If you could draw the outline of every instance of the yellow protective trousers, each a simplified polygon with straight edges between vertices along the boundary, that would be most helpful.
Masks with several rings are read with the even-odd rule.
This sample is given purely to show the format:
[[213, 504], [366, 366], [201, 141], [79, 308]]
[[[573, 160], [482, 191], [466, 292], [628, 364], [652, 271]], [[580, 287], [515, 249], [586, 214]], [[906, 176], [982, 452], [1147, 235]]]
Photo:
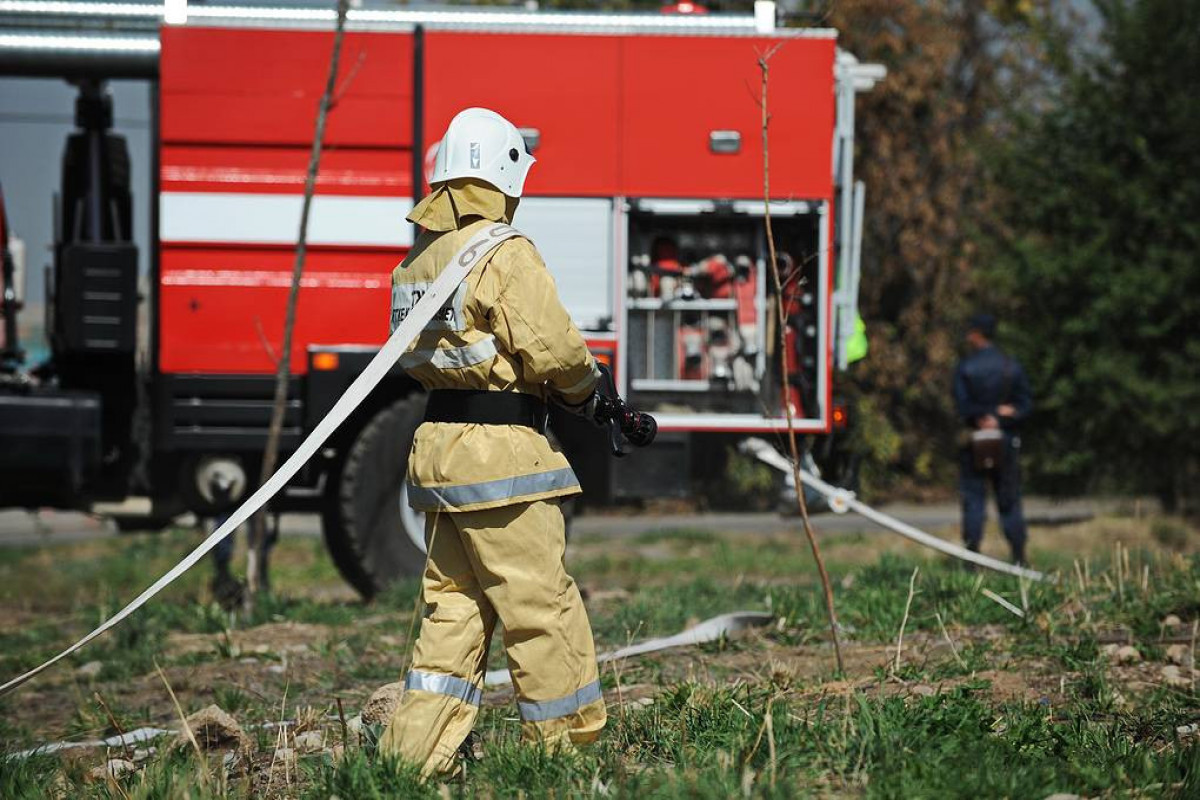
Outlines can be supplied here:
[[550, 499], [469, 512], [438, 512], [427, 515], [428, 562], [423, 580], [423, 596], [426, 608], [404, 694], [381, 740], [380, 750], [421, 766], [425, 775], [449, 772], [456, 768], [456, 750], [473, 728], [479, 709], [488, 648], [498, 618], [503, 626], [505, 648], [526, 738], [557, 746], [594, 741], [606, 721], [591, 630], [578, 588], [564, 567], [565, 527], [558, 500]]

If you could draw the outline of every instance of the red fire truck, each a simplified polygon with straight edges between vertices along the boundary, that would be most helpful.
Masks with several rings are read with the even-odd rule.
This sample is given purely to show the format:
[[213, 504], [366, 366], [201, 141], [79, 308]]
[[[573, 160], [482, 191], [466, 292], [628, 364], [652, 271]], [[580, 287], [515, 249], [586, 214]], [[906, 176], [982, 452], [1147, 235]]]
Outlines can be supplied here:
[[[852, 177], [854, 95], [880, 76], [839, 49], [831, 29], [773, 28], [773, 17], [564, 14], [518, 12], [351, 10], [308, 232], [308, 248], [292, 352], [278, 353], [314, 119], [332, 48], [332, 11], [203, 5], [188, 9], [185, 24], [162, 24], [160, 7], [112, 5], [103, 33], [21, 30], [0, 41], [0, 72], [78, 78], [77, 125], [64, 154], [48, 327], [53, 359], [29, 372], [9, 367], [0, 383], [0, 506], [86, 508], [99, 501], [147, 495], [162, 519], [184, 511], [215, 516], [243, 498], [257, 476], [270, 413], [276, 358], [291, 360], [283, 448], [293, 449], [330, 407], [388, 334], [389, 274], [415, 238], [405, 215], [424, 193], [439, 136], [458, 109], [488, 106], [517, 122], [537, 160], [514, 224], [535, 242], [556, 278], [562, 298], [598, 359], [611, 366], [623, 395], [658, 418], [661, 434], [654, 447], [619, 462], [608, 458], [596, 431], [555, 417], [553, 428], [585, 485], [585, 501], [686, 495], [718, 478], [727, 450], [741, 436], [781, 431], [785, 401], [803, 434], [829, 435], [834, 427], [833, 376], [854, 323], [862, 189]], [[421, 566], [422, 521], [407, 507], [402, 484], [409, 442], [424, 410], [420, 389], [398, 366], [272, 507], [320, 513], [330, 553], [347, 579], [366, 595]], [[139, 254], [132, 243], [129, 159], [102, 79], [134, 76], [155, 79], [151, 252]], [[782, 320], [768, 276], [765, 245], [759, 55], [778, 45], [770, 62], [771, 213], [786, 285]], [[94, 17], [97, 4], [27, 2], [30, 18], [58, 21], [71, 10]], [[139, 258], [147, 275], [146, 330], [139, 336]], [[793, 386], [779, 385], [780, 358], [792, 366]], [[21, 0], [9, 0], [4, 13], [19, 13]]]

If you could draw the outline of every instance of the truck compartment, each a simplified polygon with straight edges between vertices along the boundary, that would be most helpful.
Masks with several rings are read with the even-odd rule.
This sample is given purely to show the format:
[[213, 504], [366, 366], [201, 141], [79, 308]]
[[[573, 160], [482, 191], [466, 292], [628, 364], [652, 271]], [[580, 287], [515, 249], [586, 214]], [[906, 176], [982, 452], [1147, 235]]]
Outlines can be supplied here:
[[[314, 113], [324, 89], [333, 37], [330, 31], [242, 29], [165, 26], [161, 32], [162, 141], [172, 144], [235, 145], [288, 145], [307, 149], [311, 146]], [[327, 147], [386, 148], [413, 148], [413, 39], [409, 33], [349, 32], [345, 37], [338, 80], [339, 94], [337, 113], [330, 115], [325, 141]]]
[[779, 306], [768, 269], [767, 245], [760, 204], [740, 203], [634, 201], [629, 212], [629, 260], [626, 284], [626, 383], [632, 402], [639, 407], [679, 415], [730, 415], [777, 418], [783, 415], [779, 359], [787, 358], [792, 382], [787, 394], [797, 419], [820, 420], [824, 395], [821, 369], [826, 357], [827, 299], [825, 268], [820, 249], [823, 206], [806, 203], [779, 204], [772, 218], [782, 279], [787, 346], [782, 352], [778, 344]]
[[[426, 173], [430, 173], [436, 146], [452, 117], [466, 107], [483, 106], [501, 113], [523, 131], [528, 147], [539, 163], [531, 170], [525, 189], [527, 195], [609, 197], [621, 193], [618, 178], [619, 149], [621, 141], [619, 83], [613, 78], [620, 73], [623, 40], [618, 36], [527, 33], [517, 37], [463, 31], [431, 30], [425, 34], [425, 68], [429, 89], [425, 96], [424, 139], [427, 144]], [[500, 72], [502, 80], [480, 80]]]
[[832, 130], [835, 110], [834, 73], [836, 42], [829, 38], [797, 38], [778, 48], [778, 39], [742, 37], [716, 37], [700, 40], [671, 36], [637, 36], [622, 41], [621, 82], [621, 191], [629, 197], [762, 197], [762, 128], [760, 54], [777, 47], [770, 63], [771, 186], [793, 198], [831, 197]]

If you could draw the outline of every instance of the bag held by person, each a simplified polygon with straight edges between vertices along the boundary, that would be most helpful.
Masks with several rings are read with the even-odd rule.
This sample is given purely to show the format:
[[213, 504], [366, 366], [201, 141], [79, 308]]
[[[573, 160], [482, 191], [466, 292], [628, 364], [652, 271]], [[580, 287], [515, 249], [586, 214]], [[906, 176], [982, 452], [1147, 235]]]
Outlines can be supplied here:
[[1002, 465], [1005, 454], [1005, 447], [1004, 432], [998, 428], [975, 430], [971, 432], [970, 447], [975, 468], [979, 470], [993, 470], [998, 468]]

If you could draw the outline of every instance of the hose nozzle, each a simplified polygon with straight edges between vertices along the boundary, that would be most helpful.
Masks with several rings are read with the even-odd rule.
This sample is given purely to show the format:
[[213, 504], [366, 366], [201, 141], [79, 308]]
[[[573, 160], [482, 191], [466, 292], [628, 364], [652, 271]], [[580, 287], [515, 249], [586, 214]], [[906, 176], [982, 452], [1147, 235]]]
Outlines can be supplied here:
[[610, 370], [605, 365], [599, 365], [600, 377], [597, 387], [596, 408], [594, 419], [596, 423], [608, 431], [612, 453], [619, 457], [627, 455], [626, 443], [635, 447], [646, 447], [654, 441], [657, 433], [657, 422], [650, 414], [633, 410], [617, 393]]

